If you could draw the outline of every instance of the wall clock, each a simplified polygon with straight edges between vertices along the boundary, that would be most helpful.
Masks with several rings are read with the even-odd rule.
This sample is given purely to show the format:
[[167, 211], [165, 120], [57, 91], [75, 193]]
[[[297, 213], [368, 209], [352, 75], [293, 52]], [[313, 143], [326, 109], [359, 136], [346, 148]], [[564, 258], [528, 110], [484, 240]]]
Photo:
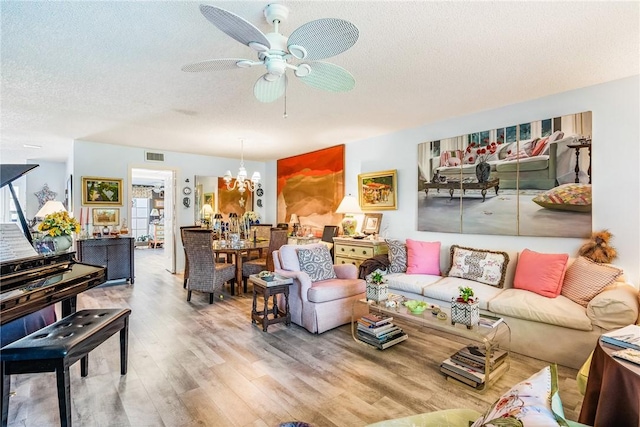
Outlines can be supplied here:
[[184, 195], [190, 195], [192, 191], [190, 187], [186, 186], [182, 189]]

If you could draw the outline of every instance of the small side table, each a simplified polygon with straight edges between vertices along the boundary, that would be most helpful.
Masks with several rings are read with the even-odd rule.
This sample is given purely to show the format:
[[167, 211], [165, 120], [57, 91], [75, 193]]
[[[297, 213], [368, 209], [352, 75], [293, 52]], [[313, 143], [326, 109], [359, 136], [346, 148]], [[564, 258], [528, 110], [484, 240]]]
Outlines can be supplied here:
[[[268, 282], [260, 278], [256, 275], [250, 275], [249, 280], [253, 285], [253, 298], [251, 318], [253, 324], [260, 323], [263, 327], [263, 331], [266, 332], [269, 325], [284, 322], [288, 327], [291, 323], [291, 316], [289, 308], [289, 287], [293, 282], [292, 278], [287, 278], [276, 276], [273, 281]], [[263, 295], [264, 305], [262, 312], [257, 312], [257, 299], [260, 292]], [[284, 310], [278, 307], [276, 296], [283, 293], [285, 301], [285, 305]], [[273, 297], [273, 304], [271, 308], [269, 306], [269, 299]], [[273, 314], [273, 318], [268, 318], [269, 314]]]
[[575, 179], [575, 183], [579, 183], [580, 162], [579, 164], [580, 150], [583, 148], [588, 148], [589, 162], [589, 166], [587, 171], [589, 179], [589, 184], [591, 184], [591, 143], [581, 142], [577, 144], [568, 144], [566, 147], [575, 149], [576, 153], [576, 165], [574, 170], [576, 175]]

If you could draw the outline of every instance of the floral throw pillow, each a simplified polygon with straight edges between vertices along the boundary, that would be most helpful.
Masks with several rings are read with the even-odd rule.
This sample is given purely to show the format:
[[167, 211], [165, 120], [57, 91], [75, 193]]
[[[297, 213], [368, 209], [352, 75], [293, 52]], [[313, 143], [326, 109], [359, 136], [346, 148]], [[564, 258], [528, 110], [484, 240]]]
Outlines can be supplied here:
[[307, 249], [299, 249], [297, 252], [299, 262], [301, 270], [302, 271], [308, 274], [312, 282], [315, 282], [323, 280], [334, 279], [337, 277], [333, 266], [333, 262], [328, 248], [323, 245], [323, 246]]
[[510, 258], [506, 252], [500, 252], [462, 247], [457, 245], [452, 245], [450, 249], [451, 257], [451, 266], [447, 276], [454, 277], [458, 277], [502, 288], [504, 285], [506, 269]]
[[563, 415], [562, 404], [558, 395], [557, 372], [556, 366], [552, 365], [544, 368], [525, 381], [520, 382], [499, 398], [485, 414], [473, 423], [471, 427], [500, 426], [547, 427], [554, 426], [569, 426]]
[[405, 243], [398, 240], [386, 240], [389, 249], [388, 254], [390, 265], [388, 269], [389, 273], [402, 273], [406, 272], [407, 268], [407, 248]]

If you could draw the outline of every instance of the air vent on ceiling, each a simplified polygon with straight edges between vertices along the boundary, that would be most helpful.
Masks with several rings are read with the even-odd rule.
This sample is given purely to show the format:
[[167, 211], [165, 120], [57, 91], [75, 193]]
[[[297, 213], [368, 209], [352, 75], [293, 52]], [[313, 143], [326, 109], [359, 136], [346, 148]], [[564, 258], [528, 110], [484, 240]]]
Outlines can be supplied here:
[[159, 153], [147, 151], [145, 151], [145, 157], [146, 161], [151, 162], [164, 162], [164, 153]]

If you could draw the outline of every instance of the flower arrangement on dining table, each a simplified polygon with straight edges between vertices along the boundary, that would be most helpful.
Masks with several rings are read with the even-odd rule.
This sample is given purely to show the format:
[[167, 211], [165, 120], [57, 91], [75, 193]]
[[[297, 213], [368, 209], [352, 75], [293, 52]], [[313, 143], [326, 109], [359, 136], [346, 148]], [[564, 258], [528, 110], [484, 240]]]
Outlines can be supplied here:
[[48, 236], [55, 237], [57, 236], [70, 235], [75, 232], [76, 233], [80, 231], [80, 223], [76, 219], [72, 217], [65, 211], [60, 211], [58, 212], [52, 213], [45, 216], [42, 222], [38, 225], [37, 230]]
[[258, 224], [260, 219], [260, 215], [254, 211], [246, 211], [241, 218], [241, 222], [240, 227], [243, 232], [246, 239], [248, 239], [252, 236], [250, 236], [251, 225]]

